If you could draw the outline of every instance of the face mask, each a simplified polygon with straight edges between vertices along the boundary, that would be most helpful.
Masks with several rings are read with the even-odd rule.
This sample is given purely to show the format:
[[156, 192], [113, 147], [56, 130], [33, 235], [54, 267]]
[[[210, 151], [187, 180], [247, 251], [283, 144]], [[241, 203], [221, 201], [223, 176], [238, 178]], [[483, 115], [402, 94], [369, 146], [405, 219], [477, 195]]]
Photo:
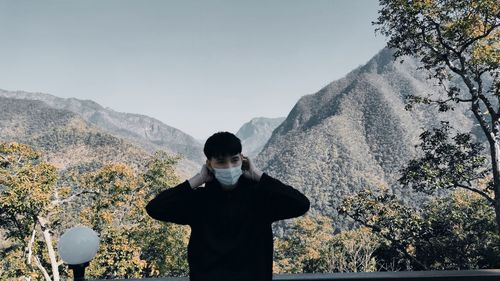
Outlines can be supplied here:
[[242, 174], [241, 165], [232, 168], [222, 169], [213, 168], [216, 179], [223, 185], [227, 187], [230, 186], [234, 188], [239, 178]]

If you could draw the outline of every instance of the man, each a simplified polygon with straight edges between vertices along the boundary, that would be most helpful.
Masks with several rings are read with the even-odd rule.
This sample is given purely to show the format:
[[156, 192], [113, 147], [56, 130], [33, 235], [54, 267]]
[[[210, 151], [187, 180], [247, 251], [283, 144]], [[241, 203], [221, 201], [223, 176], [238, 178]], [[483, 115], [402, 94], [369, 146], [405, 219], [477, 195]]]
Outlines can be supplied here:
[[249, 159], [241, 154], [242, 148], [240, 140], [233, 134], [219, 131], [206, 140], [204, 151], [207, 159], [200, 172], [191, 178], [176, 186], [162, 192], [145, 207], [148, 213], [153, 219], [191, 226], [191, 234], [188, 247], [188, 259], [191, 281], [241, 281], [245, 280], [252, 281], [272, 280], [273, 237], [271, 225], [274, 221], [301, 216], [309, 210], [310, 202], [302, 193], [257, 169]]

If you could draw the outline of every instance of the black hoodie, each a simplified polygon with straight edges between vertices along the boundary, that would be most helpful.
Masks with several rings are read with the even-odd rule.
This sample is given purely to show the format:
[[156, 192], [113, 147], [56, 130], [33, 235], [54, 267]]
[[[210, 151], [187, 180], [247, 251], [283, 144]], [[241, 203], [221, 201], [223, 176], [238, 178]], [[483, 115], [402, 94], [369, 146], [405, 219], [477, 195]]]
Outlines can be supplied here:
[[148, 203], [146, 210], [152, 218], [163, 221], [191, 226], [191, 234], [188, 247], [188, 259], [191, 281], [272, 281], [273, 239], [271, 224], [276, 221], [301, 216], [309, 210], [310, 204], [309, 199], [300, 192], [288, 185], [263, 173], [259, 182], [252, 181], [241, 175], [234, 190], [224, 190], [216, 179], [193, 191], [187, 180], [177, 186], [165, 190]]

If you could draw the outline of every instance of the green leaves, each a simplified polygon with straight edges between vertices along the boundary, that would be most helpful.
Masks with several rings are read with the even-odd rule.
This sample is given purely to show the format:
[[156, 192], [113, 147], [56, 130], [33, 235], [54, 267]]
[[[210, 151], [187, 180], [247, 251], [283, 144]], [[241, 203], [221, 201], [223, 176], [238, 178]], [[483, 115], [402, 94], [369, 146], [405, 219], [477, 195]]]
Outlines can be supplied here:
[[[431, 69], [446, 65], [464, 72], [470, 70], [461, 68], [462, 58], [467, 58], [466, 63], [470, 63], [476, 67], [489, 69], [488, 64], [495, 64], [498, 68], [498, 49], [492, 51], [498, 43], [498, 32], [500, 4], [493, 0], [460, 1], [448, 0], [411, 1], [405, 0], [381, 0], [378, 20], [372, 23], [378, 26], [376, 30], [389, 38], [388, 46], [396, 49], [396, 57], [407, 55], [420, 57], [426, 68]], [[475, 52], [484, 61], [474, 60]]]
[[144, 183], [151, 192], [147, 195], [152, 197], [167, 187], [171, 187], [177, 183], [179, 179], [175, 172], [174, 167], [176, 163], [180, 160], [180, 156], [171, 156], [166, 153], [161, 151], [157, 151], [149, 160], [146, 165], [146, 170], [143, 175]]
[[470, 133], [453, 133], [451, 128], [447, 122], [442, 122], [442, 126], [422, 133], [420, 136], [421, 143], [417, 146], [423, 151], [423, 156], [419, 158], [411, 160], [407, 166], [401, 170], [402, 177], [398, 180], [402, 185], [410, 187], [418, 191], [432, 194], [436, 189], [443, 188], [447, 189], [459, 187], [474, 190], [493, 201], [488, 189], [479, 187], [478, 182], [489, 175], [487, 158], [484, 155], [484, 146], [478, 142], [474, 142]]
[[420, 209], [409, 207], [398, 201], [396, 197], [371, 191], [367, 191], [345, 198], [340, 208], [339, 212], [349, 217], [361, 225], [367, 227], [381, 239], [381, 244], [373, 254], [378, 270], [446, 270], [488, 268], [497, 268], [500, 264], [500, 236], [496, 229], [495, 216], [494, 210], [488, 206], [488, 202], [480, 195], [469, 191], [457, 190], [444, 197], [432, 200]]
[[[452, 188], [459, 187], [471, 190], [481, 195], [497, 208], [497, 216], [500, 216], [500, 200], [490, 191], [495, 190], [494, 194], [500, 194], [500, 168], [495, 165], [499, 160], [500, 153], [496, 152], [500, 137], [500, 113], [498, 108], [500, 55], [500, 2], [493, 0], [476, 0], [466, 1], [444, 0], [380, 0], [381, 9], [377, 21], [373, 22], [377, 27], [377, 31], [388, 37], [388, 47], [395, 49], [394, 57], [399, 58], [407, 55], [419, 58], [422, 65], [418, 68], [427, 70], [430, 79], [436, 79], [443, 90], [434, 94], [424, 93], [407, 97], [406, 110], [412, 109], [415, 104], [438, 105], [438, 112], [452, 111], [457, 103], [465, 103], [475, 118], [490, 146], [490, 161], [481, 155], [482, 145], [471, 141], [470, 134], [451, 134], [447, 123], [437, 129], [423, 133], [421, 137], [424, 156], [411, 161], [404, 170], [400, 183], [429, 194], [440, 188]], [[478, 186], [477, 182], [486, 178], [494, 178], [493, 182], [485, 187]], [[460, 81], [464, 86], [463, 90], [459, 89]], [[500, 217], [497, 219], [500, 229]]]

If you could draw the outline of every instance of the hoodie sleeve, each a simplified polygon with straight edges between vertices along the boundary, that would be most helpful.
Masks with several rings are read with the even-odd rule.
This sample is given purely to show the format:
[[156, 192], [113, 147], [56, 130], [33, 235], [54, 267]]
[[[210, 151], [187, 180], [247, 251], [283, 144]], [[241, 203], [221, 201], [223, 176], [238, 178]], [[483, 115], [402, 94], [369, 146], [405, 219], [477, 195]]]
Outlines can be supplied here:
[[306, 213], [310, 207], [310, 201], [304, 194], [290, 186], [283, 183], [277, 179], [273, 178], [264, 172], [257, 186], [264, 195], [265, 200], [266, 212], [265, 216], [269, 218], [270, 221], [275, 221], [297, 217]]
[[184, 225], [191, 224], [195, 210], [195, 197], [194, 195], [195, 191], [191, 188], [188, 180], [187, 180], [174, 187], [166, 189], [159, 194], [147, 204], [146, 209], [147, 213], [154, 219], [166, 222], [171, 222]]

